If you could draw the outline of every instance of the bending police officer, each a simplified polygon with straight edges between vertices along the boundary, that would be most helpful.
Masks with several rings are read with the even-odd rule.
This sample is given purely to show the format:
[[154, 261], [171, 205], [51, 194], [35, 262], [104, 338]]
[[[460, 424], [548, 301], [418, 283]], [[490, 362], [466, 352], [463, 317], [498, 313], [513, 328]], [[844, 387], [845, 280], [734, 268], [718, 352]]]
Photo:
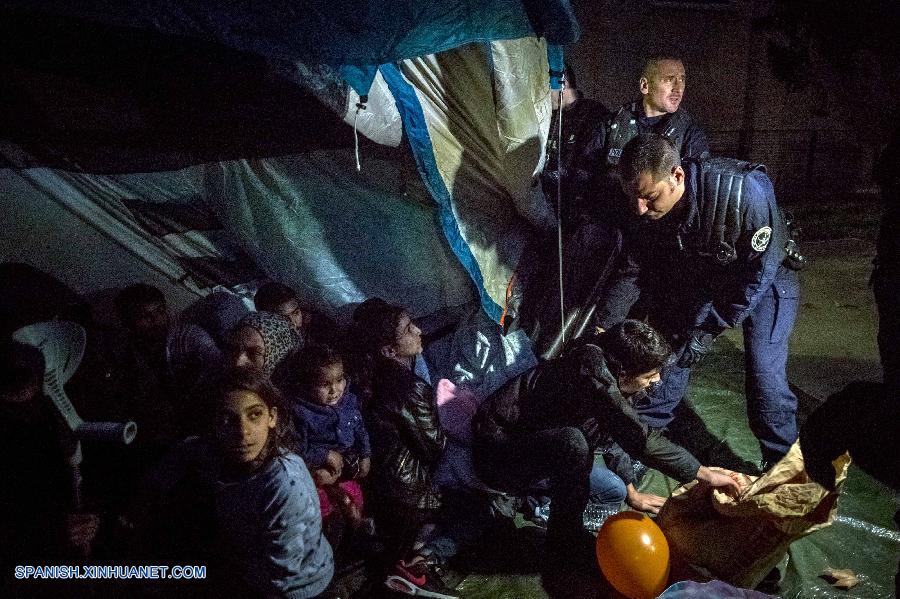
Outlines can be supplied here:
[[649, 318], [680, 350], [678, 362], [668, 368], [646, 404], [637, 408], [650, 427], [666, 427], [686, 390], [691, 367], [708, 352], [714, 339], [726, 329], [742, 325], [744, 333], [747, 408], [750, 427], [760, 443], [764, 466], [782, 457], [797, 438], [796, 414], [797, 400], [789, 388], [786, 372], [788, 343], [799, 305], [799, 280], [795, 270], [802, 265], [802, 257], [797, 254], [775, 200], [772, 183], [761, 166], [725, 158], [682, 161], [672, 142], [658, 134], [641, 135], [625, 145], [619, 165], [623, 189], [641, 218], [628, 234], [622, 264], [605, 298], [598, 319], [603, 329], [623, 320], [639, 297], [645, 304]]

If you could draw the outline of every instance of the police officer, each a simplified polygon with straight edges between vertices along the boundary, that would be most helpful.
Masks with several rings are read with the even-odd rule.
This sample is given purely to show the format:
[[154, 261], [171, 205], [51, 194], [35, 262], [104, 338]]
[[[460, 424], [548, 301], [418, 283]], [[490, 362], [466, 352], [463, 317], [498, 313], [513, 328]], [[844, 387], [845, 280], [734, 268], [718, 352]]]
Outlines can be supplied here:
[[597, 128], [583, 149], [583, 155], [577, 162], [578, 171], [568, 176], [580, 186], [580, 196], [584, 197], [578, 208], [584, 217], [618, 227], [622, 226], [621, 215], [627, 211], [616, 173], [621, 152], [627, 142], [642, 133], [658, 133], [668, 137], [684, 157], [698, 158], [709, 151], [706, 135], [681, 105], [684, 98], [686, 83], [685, 67], [680, 59], [666, 55], [655, 55], [646, 60], [638, 81], [639, 97], [611, 114], [602, 127]]
[[744, 332], [747, 406], [750, 425], [761, 445], [764, 467], [782, 457], [797, 438], [796, 417], [797, 400], [789, 388], [786, 373], [788, 339], [796, 317], [799, 300], [798, 268], [803, 259], [797, 254], [775, 200], [773, 186], [763, 167], [725, 158], [681, 160], [679, 152], [667, 138], [657, 134], [643, 134], [629, 142], [623, 150], [619, 167], [623, 189], [641, 218], [628, 233], [622, 266], [601, 306], [598, 323], [604, 329], [624, 319], [637, 299], [647, 300], [648, 317], [680, 350], [677, 362], [667, 369], [659, 386], [650, 395], [649, 401], [637, 410], [651, 427], [664, 427], [671, 421], [674, 409], [684, 396], [691, 368], [709, 351], [714, 339], [725, 330], [742, 324]]
[[604, 158], [608, 166], [617, 165], [623, 148], [632, 139], [642, 133], [656, 133], [666, 136], [675, 146], [683, 157], [698, 158], [709, 150], [705, 133], [681, 106], [686, 86], [686, 74], [684, 65], [680, 59], [664, 56], [653, 56], [645, 62], [639, 81], [640, 98], [621, 107], [611, 119], [608, 125], [604, 142]]
[[[557, 199], [558, 183], [562, 186], [564, 229], [568, 230], [571, 219], [576, 213], [576, 196], [587, 181], [590, 175], [589, 165], [581, 164], [585, 156], [585, 149], [595, 136], [598, 128], [603, 128], [611, 114], [608, 108], [598, 101], [584, 97], [583, 93], [578, 89], [576, 75], [570, 65], [566, 64], [564, 74], [564, 88], [560, 93], [553, 96], [554, 108], [548, 136], [546, 165], [541, 176], [543, 193], [557, 211], [558, 207]], [[559, 130], [560, 105], [562, 109], [562, 135]], [[560, 136], [562, 142], [560, 151]]]

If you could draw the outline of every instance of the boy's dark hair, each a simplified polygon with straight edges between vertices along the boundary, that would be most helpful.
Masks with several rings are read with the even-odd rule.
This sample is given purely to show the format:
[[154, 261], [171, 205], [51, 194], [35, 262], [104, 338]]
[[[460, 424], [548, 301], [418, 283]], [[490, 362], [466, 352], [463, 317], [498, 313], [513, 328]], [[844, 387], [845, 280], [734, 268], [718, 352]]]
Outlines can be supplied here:
[[614, 374], [632, 377], [659, 369], [666, 364], [671, 353], [671, 347], [652, 326], [637, 320], [626, 320], [612, 327], [602, 336], [604, 355]]
[[130, 322], [134, 318], [138, 307], [153, 304], [159, 304], [166, 305], [166, 301], [162, 292], [157, 287], [142, 283], [136, 283], [126, 287], [119, 292], [115, 298], [114, 302], [118, 317], [124, 323]]
[[622, 183], [627, 186], [634, 184], [642, 173], [649, 171], [652, 175], [653, 181], [657, 182], [670, 175], [674, 167], [680, 165], [680, 156], [678, 151], [668, 139], [661, 135], [653, 133], [644, 133], [634, 138], [626, 144], [622, 151], [619, 163], [619, 172]]
[[339, 363], [343, 365], [343, 356], [339, 351], [327, 344], [311, 344], [291, 353], [282, 363], [273, 376], [273, 378], [278, 386], [286, 391], [296, 391], [309, 386], [317, 378], [319, 370]]
[[297, 299], [297, 296], [293, 289], [279, 282], [268, 282], [260, 287], [257, 291], [254, 297], [254, 303], [257, 310], [261, 311], [276, 312], [279, 307], [286, 302]]
[[270, 446], [273, 450], [268, 457], [273, 457], [279, 454], [298, 451], [298, 440], [292, 424], [291, 414], [280, 391], [263, 372], [250, 368], [231, 368], [226, 370], [221, 374], [213, 388], [212, 403], [209, 407], [208, 414], [211, 424], [214, 416], [216, 407], [226, 394], [235, 391], [244, 391], [252, 393], [258, 396], [268, 408], [275, 408], [277, 412], [276, 426], [272, 432], [275, 436], [274, 441]]
[[0, 395], [14, 394], [21, 392], [34, 385], [41, 387], [44, 376], [45, 363], [42, 351], [30, 345], [21, 343], [10, 339], [0, 344]]

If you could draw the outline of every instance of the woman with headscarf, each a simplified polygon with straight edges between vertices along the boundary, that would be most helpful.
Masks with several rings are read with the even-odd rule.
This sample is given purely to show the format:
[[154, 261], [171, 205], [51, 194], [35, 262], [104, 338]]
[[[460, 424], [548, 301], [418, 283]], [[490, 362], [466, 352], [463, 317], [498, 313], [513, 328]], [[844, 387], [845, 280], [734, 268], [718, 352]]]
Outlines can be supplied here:
[[301, 341], [287, 317], [268, 312], [254, 312], [245, 316], [232, 331], [230, 352], [227, 365], [242, 368], [255, 368], [268, 376], [272, 375], [276, 368], [291, 351], [300, 347]]

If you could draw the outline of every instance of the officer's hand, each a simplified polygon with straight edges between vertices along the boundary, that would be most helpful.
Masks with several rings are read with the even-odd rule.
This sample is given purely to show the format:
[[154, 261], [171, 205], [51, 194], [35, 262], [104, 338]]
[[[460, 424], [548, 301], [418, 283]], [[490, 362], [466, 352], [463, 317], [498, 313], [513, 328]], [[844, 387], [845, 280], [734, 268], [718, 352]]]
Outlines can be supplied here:
[[700, 362], [703, 357], [709, 352], [716, 337], [711, 334], [695, 328], [682, 349], [676, 365], [682, 368], [689, 368]]

